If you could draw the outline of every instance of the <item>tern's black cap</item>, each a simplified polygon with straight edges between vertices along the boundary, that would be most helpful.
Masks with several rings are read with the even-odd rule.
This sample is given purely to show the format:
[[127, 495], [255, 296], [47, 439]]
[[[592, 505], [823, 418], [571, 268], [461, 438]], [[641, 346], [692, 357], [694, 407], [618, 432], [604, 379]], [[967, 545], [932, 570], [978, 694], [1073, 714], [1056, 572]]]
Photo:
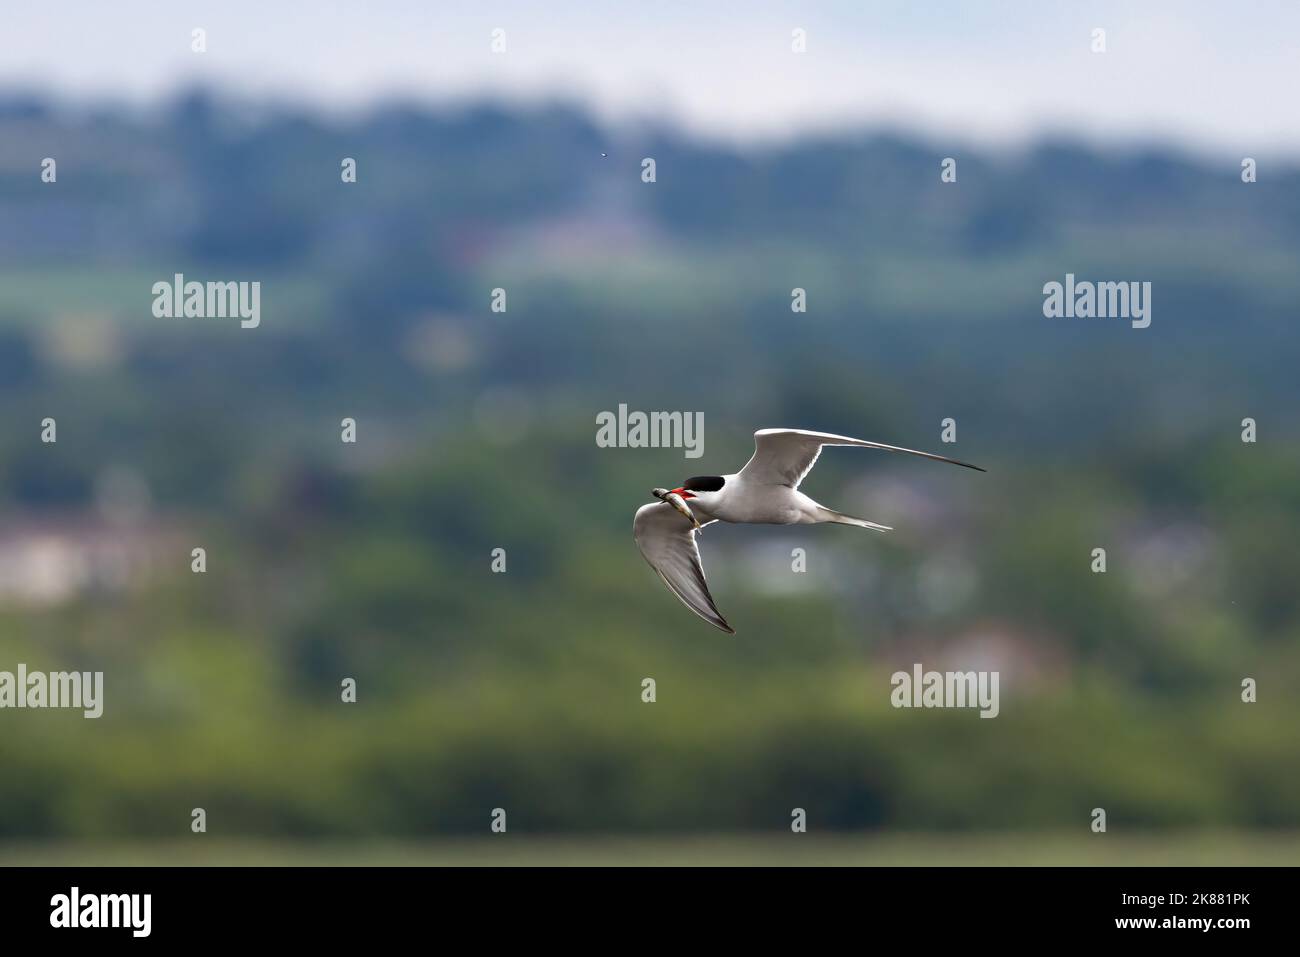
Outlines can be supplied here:
[[687, 490], [696, 492], [705, 491], [717, 491], [722, 489], [725, 483], [724, 477], [719, 476], [699, 476], [688, 478], [682, 487]]

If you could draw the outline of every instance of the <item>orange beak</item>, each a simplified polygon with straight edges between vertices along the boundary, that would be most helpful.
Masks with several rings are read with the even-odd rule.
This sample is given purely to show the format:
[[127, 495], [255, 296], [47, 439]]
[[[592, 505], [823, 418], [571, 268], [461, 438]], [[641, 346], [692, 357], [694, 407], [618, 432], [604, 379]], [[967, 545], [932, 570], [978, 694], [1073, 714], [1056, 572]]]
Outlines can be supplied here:
[[671, 492], [679, 495], [684, 499], [689, 499], [695, 497], [693, 493], [681, 487], [670, 490]]

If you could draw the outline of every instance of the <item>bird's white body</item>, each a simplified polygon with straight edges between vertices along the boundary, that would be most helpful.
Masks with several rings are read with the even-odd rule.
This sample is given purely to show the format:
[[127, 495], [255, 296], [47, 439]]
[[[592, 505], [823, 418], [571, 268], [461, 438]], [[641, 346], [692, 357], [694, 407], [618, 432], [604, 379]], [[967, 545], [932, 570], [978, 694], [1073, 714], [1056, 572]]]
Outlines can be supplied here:
[[[698, 528], [715, 520], [732, 523], [781, 525], [835, 523], [887, 531], [889, 527], [828, 509], [798, 490], [799, 484], [813, 467], [824, 445], [846, 445], [901, 452], [976, 469], [979, 467], [937, 455], [833, 434], [787, 429], [766, 429], [755, 432], [755, 453], [739, 473], [690, 479], [682, 488], [653, 490], [662, 501], [641, 506], [634, 519], [634, 537], [644, 557], [678, 598], [694, 612], [724, 632], [735, 633], [715, 606], [705, 579], [696, 540]], [[689, 509], [694, 521], [679, 510]]]
[[689, 502], [691, 509], [700, 515], [702, 525], [705, 519], [734, 523], [787, 525], [796, 524], [809, 524], [830, 521], [825, 515], [830, 512], [804, 493], [786, 486], [777, 486], [746, 482], [743, 476], [737, 473], [723, 476], [725, 484], [721, 490], [695, 492]]

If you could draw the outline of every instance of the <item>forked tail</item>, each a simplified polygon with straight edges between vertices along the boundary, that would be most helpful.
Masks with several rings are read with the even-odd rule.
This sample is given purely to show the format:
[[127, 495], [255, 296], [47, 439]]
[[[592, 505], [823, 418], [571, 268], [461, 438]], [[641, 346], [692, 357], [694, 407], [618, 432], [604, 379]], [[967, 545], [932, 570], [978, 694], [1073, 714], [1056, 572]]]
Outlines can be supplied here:
[[891, 527], [841, 513], [819, 505], [821, 518], [824, 522], [849, 525], [883, 531], [890, 531]]

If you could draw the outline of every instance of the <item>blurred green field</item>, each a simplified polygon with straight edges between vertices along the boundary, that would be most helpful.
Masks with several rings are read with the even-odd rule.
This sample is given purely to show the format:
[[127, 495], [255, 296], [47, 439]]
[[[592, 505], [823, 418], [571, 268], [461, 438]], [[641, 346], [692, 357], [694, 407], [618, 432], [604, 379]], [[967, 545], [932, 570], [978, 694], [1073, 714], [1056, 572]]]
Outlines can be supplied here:
[[[392, 110], [335, 122], [291, 109], [236, 137], [238, 112], [196, 96], [145, 121], [111, 115], [79, 125], [58, 111], [0, 114], [0, 142], [59, 142], [93, 161], [49, 190], [20, 163], [0, 176], [0, 654], [0, 669], [103, 671], [103, 719], [39, 709], [0, 713], [0, 861], [7, 863], [1097, 863], [1290, 863], [1300, 859], [1300, 550], [1300, 388], [1294, 263], [1300, 256], [1300, 168], [1274, 168], [1255, 185], [1188, 155], [1112, 155], [1076, 144], [1044, 144], [1019, 157], [969, 155], [958, 190], [940, 184], [931, 145], [867, 132], [755, 151], [646, 131], [624, 149], [588, 118], [567, 109]], [[651, 488], [740, 467], [756, 428], [800, 426], [954, 454], [989, 469], [985, 475], [846, 449], [824, 456], [804, 489], [824, 503], [897, 530], [710, 527], [702, 547], [711, 589], [740, 634], [726, 638], [689, 615], [655, 577], [631, 541], [631, 517]], [[173, 276], [264, 282], [263, 324], [153, 319], [151, 285]], [[1154, 325], [1046, 319], [1041, 289], [1067, 275], [1155, 284]], [[889, 675], [914, 666], [1001, 675], [1000, 716], [893, 708]], [[596, 445], [596, 415], [620, 407], [698, 412], [708, 425], [705, 452]], [[343, 187], [336, 162], [361, 143], [371, 175]], [[661, 156], [665, 173], [652, 189], [637, 173], [640, 156]], [[510, 837], [485, 840], [494, 807], [510, 809]], [[791, 807], [806, 808], [812, 835], [783, 833]], [[1095, 807], [1107, 809], [1110, 835], [1086, 830]], [[211, 834], [190, 835], [191, 811], [210, 814]], [[793, 289], [808, 291], [808, 312], [792, 312]]]
[[139, 844], [0, 844], [0, 866], [703, 866], [1294, 866], [1300, 859], [1300, 833], [1180, 832], [1131, 836], [1115, 834], [1081, 836], [1056, 833], [1020, 834], [983, 832], [975, 834], [715, 835], [663, 838], [543, 838], [511, 835], [440, 842], [301, 843], [234, 841], [196, 837], [193, 841]]

